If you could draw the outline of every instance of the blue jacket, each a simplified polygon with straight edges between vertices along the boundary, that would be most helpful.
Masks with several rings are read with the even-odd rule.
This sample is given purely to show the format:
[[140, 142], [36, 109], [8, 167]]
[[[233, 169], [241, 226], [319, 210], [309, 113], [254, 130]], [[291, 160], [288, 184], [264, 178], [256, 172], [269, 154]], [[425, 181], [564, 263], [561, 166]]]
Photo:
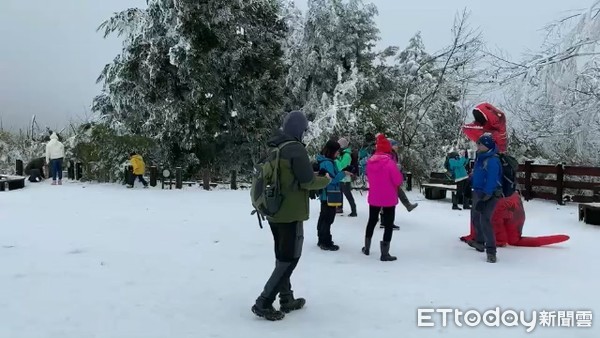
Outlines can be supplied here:
[[496, 191], [501, 190], [502, 186], [501, 184], [502, 180], [502, 169], [500, 161], [497, 155], [497, 150], [493, 149], [485, 153], [479, 153], [476, 159], [471, 180], [472, 188], [476, 193], [492, 196]]
[[321, 191], [320, 199], [323, 201], [327, 201], [327, 191], [331, 191], [340, 190], [340, 183], [346, 176], [342, 171], [338, 170], [333, 160], [332, 160], [321, 155], [318, 155], [317, 158], [319, 165], [320, 170], [325, 170], [329, 175], [332, 179], [330, 183], [326, 188]]
[[457, 182], [465, 179], [468, 178], [468, 174], [466, 169], [466, 165], [468, 162], [468, 158], [464, 157], [461, 157], [457, 159], [455, 158], [450, 158], [449, 161], [449, 166], [455, 180]]

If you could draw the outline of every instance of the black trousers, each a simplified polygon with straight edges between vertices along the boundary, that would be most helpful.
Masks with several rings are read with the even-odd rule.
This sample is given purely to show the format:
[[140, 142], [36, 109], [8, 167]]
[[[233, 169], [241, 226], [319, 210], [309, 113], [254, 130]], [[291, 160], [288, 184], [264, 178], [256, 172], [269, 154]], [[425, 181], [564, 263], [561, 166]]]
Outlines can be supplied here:
[[456, 192], [452, 194], [452, 200], [453, 206], [458, 206], [458, 205], [462, 200], [463, 206], [468, 206], [468, 200], [466, 196], [466, 194], [467, 180], [461, 180], [463, 181], [456, 182], [457, 188]]
[[133, 186], [136, 179], [137, 178], [144, 186], [148, 186], [148, 184], [146, 180], [144, 179], [143, 175], [139, 175], [131, 174], [130, 176], [130, 180], [129, 184], [132, 186]]
[[370, 239], [373, 235], [375, 227], [379, 219], [379, 213], [383, 210], [381, 217], [382, 217], [382, 223], [384, 226], [384, 231], [383, 242], [391, 242], [392, 237], [393, 233], [393, 229], [395, 218], [395, 207], [383, 207], [369, 206], [369, 218], [366, 229], [365, 237]]
[[[343, 182], [340, 184], [341, 190], [350, 205], [351, 209], [351, 212], [354, 213], [356, 212], [356, 206], [354, 198], [352, 194], [352, 183], [350, 182]], [[343, 209], [343, 204], [342, 207]]]
[[328, 205], [326, 201], [321, 201], [321, 208], [319, 217], [317, 225], [318, 239], [318, 244], [329, 245], [333, 244], [331, 232], [331, 227], [335, 220], [336, 214], [336, 207], [332, 207]]
[[262, 307], [267, 307], [272, 305], [277, 295], [282, 299], [293, 297], [293, 293], [290, 278], [300, 258], [304, 239], [303, 222], [283, 223], [273, 223], [269, 222], [274, 241], [274, 249], [276, 260], [275, 268], [265, 285], [263, 291], [257, 300], [257, 304]]

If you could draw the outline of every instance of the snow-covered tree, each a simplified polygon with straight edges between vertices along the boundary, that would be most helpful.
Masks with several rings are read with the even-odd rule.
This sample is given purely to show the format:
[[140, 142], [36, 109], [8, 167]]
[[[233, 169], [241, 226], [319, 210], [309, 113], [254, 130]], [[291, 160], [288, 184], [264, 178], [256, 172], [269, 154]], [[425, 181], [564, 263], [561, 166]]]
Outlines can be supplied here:
[[298, 34], [296, 41], [286, 82], [287, 94], [287, 109], [304, 109], [311, 121], [307, 141], [313, 150], [321, 147], [323, 142], [334, 134], [349, 135], [355, 128], [359, 112], [356, 108], [372, 68], [375, 55], [373, 51], [379, 32], [374, 21], [377, 11], [374, 5], [365, 3], [361, 0], [353, 0], [346, 2], [339, 0], [310, 0], [301, 38]]
[[106, 34], [117, 33], [126, 35], [123, 51], [104, 71], [99, 80], [104, 82], [103, 94], [95, 99], [94, 110], [108, 117], [111, 124], [124, 126], [128, 133], [147, 135], [157, 139], [169, 161], [189, 167], [217, 169], [221, 167], [242, 166], [258, 153], [254, 148], [265, 143], [265, 137], [274, 126], [282, 112], [283, 82], [285, 71], [283, 60], [283, 46], [287, 27], [283, 19], [281, 2], [277, 0], [238, 1], [234, 0], [193, 1], [189, 0], [149, 0], [147, 9], [132, 9], [117, 14], [101, 26]]
[[518, 151], [531, 157], [541, 156], [554, 162], [561, 161], [573, 164], [585, 164], [596, 165], [600, 164], [600, 155], [597, 150], [600, 145], [600, 114], [597, 108], [600, 103], [599, 72], [600, 22], [600, 1], [595, 1], [588, 10], [570, 15], [547, 26], [548, 37], [538, 52], [526, 57], [523, 62], [515, 62], [499, 56], [493, 56], [496, 82], [508, 86], [506, 104], [508, 112], [516, 117], [513, 127], [515, 131], [514, 137], [518, 142]]

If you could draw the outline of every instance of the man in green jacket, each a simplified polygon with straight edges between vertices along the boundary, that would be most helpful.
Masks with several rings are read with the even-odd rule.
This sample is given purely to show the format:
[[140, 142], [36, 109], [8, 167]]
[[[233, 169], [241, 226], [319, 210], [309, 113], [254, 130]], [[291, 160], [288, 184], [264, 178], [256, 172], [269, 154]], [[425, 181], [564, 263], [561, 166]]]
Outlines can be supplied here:
[[[288, 312], [301, 309], [305, 304], [305, 298], [294, 298], [290, 278], [300, 258], [304, 239], [303, 222], [309, 219], [309, 191], [324, 189], [329, 183], [331, 179], [327, 176], [318, 176], [313, 170], [311, 162], [302, 140], [304, 134], [308, 127], [308, 122], [304, 113], [297, 111], [292, 111], [285, 116], [281, 130], [276, 131], [268, 143], [269, 147], [276, 147], [284, 143], [292, 141], [281, 148], [280, 153], [279, 169], [280, 175], [279, 179], [283, 200], [280, 210], [272, 217], [267, 218], [274, 238], [276, 263], [273, 273], [265, 284], [264, 289], [252, 308], [252, 312], [258, 316], [273, 321], [283, 319]], [[280, 300], [280, 311], [272, 306], [278, 293]]]
[[[335, 161], [336, 166], [339, 171], [349, 171], [352, 161], [352, 150], [349, 146], [349, 141], [345, 138], [340, 138], [337, 142], [340, 144], [341, 148], [339, 157]], [[352, 176], [346, 176], [341, 182], [340, 186], [342, 192], [348, 201], [351, 208], [351, 213], [347, 216], [352, 217], [357, 217], [357, 213], [355, 201], [352, 194]], [[337, 213], [343, 213], [343, 205], [337, 209]]]

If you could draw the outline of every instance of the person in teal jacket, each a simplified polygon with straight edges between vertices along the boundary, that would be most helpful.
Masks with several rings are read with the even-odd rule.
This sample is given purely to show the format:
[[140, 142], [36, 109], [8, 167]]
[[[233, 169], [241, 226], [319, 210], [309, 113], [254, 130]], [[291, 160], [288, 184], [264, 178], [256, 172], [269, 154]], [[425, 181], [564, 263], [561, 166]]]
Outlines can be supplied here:
[[465, 152], [461, 155], [457, 152], [453, 152], [448, 155], [449, 157], [448, 165], [453, 178], [456, 184], [457, 188], [456, 192], [452, 194], [452, 204], [453, 202], [452, 210], [462, 210], [458, 205], [460, 197], [462, 197], [463, 205], [463, 209], [470, 209], [468, 198], [465, 196], [466, 194], [465, 188], [467, 184], [468, 176], [466, 167], [469, 161], [469, 160]]
[[[342, 138], [337, 141], [341, 147], [340, 154], [335, 161], [336, 166], [339, 171], [347, 171], [351, 172], [352, 154], [351, 156], [352, 150], [349, 146], [349, 142], [346, 138]], [[351, 212], [347, 217], [357, 217], [356, 205], [352, 193], [352, 176], [347, 176], [342, 179], [340, 185], [341, 191], [348, 201], [351, 208]], [[337, 209], [337, 213], [343, 213], [343, 199], [342, 201], [342, 206]]]
[[343, 199], [340, 187], [341, 183], [345, 177], [350, 176], [350, 172], [338, 170], [335, 164], [335, 161], [339, 154], [340, 146], [338, 142], [331, 140], [327, 142], [320, 155], [317, 156], [317, 161], [319, 165], [319, 175], [323, 175], [327, 174], [331, 177], [331, 181], [327, 187], [321, 191], [320, 197], [321, 205], [320, 213], [317, 225], [318, 237], [318, 245], [322, 250], [331, 251], [338, 251], [340, 247], [333, 242], [331, 232], [331, 227], [335, 220], [336, 213], [336, 209]]

